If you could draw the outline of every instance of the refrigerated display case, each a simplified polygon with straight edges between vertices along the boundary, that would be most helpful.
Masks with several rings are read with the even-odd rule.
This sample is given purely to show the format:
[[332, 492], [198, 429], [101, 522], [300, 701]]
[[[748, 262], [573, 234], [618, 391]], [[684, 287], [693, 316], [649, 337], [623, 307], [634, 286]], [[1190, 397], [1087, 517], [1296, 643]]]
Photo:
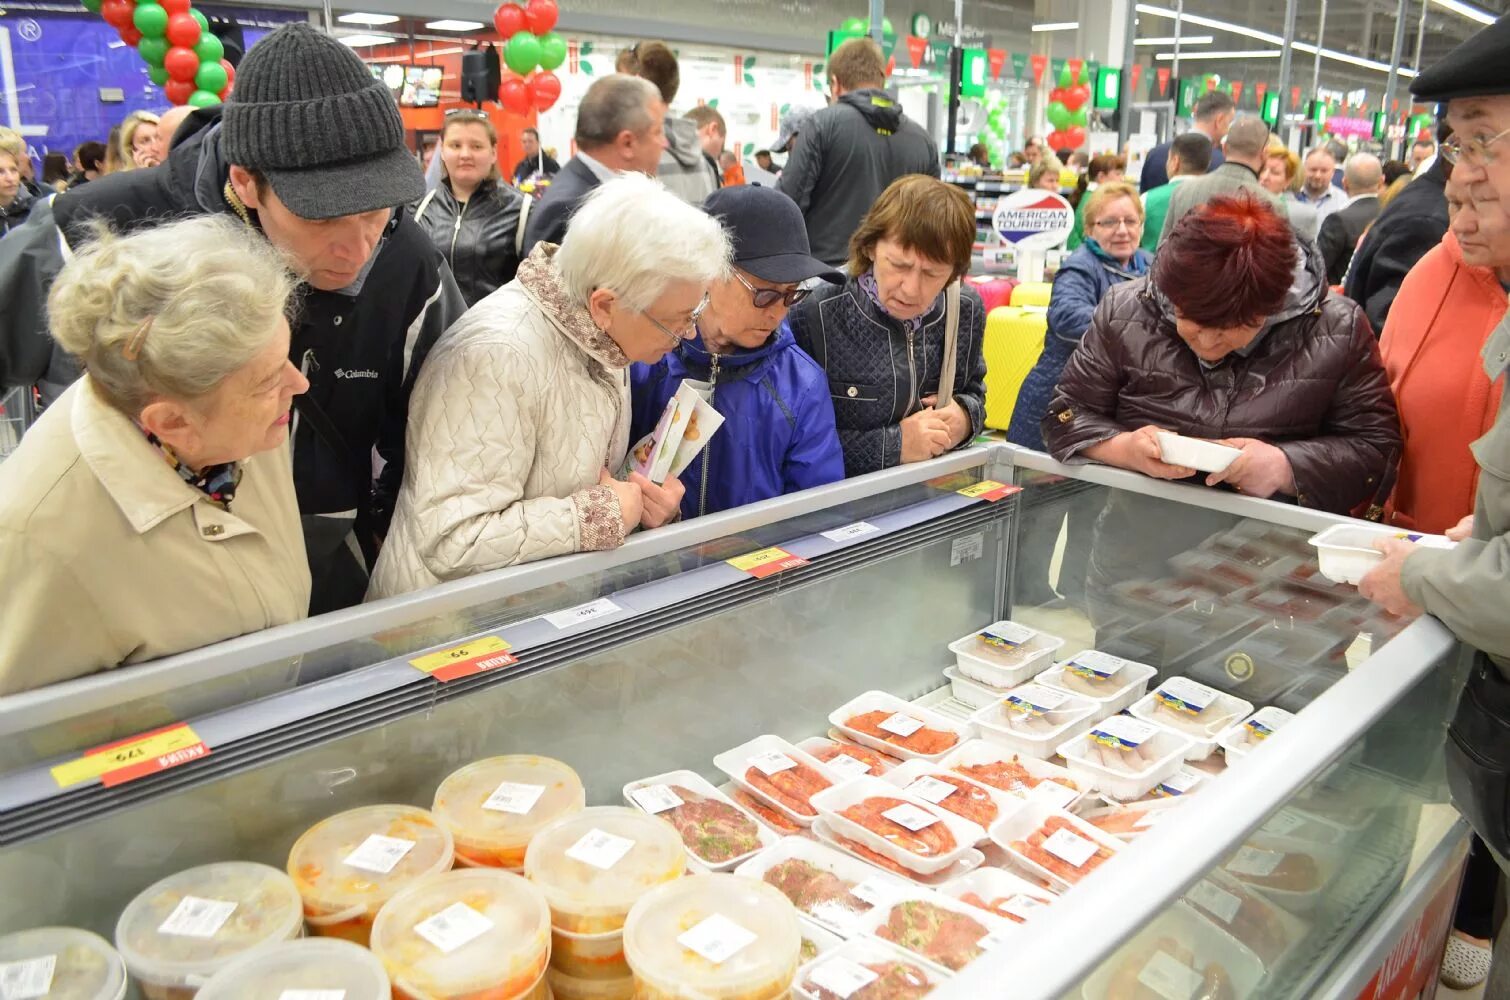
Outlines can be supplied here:
[[[795, 744], [831, 733], [830, 713], [871, 690], [915, 702], [966, 729], [975, 707], [959, 701], [943, 671], [956, 663], [949, 643], [1008, 618], [1066, 640], [1056, 659], [1092, 648], [1156, 667], [1152, 684], [1183, 675], [1247, 702], [1297, 713], [1259, 749], [1225, 766], [1222, 750], [1190, 766], [1203, 778], [1159, 822], [934, 992], [939, 997], [1116, 997], [1115, 982], [1222, 978], [1233, 997], [1355, 998], [1434, 889], [1460, 865], [1465, 827], [1447, 804], [1440, 746], [1465, 659], [1458, 643], [1435, 620], [1395, 621], [1317, 576], [1309, 536], [1342, 520], [1317, 512], [1098, 467], [1066, 468], [1034, 453], [995, 444], [635, 536], [622, 549], [506, 569], [158, 661], [0, 700], [0, 933], [59, 923], [111, 936], [120, 913], [143, 887], [192, 866], [235, 859], [284, 867], [290, 848], [308, 828], [335, 814], [383, 802], [428, 807], [446, 776], [481, 758], [534, 753], [567, 763], [581, 778], [588, 806], [619, 805], [635, 780], [684, 770], [723, 786], [714, 758], [767, 733]], [[1047, 579], [1072, 592], [1083, 559], [1128, 566], [1127, 544], [1136, 547], [1136, 574], [1096, 579], [1085, 600], [1028, 608], [1013, 599]], [[1137, 507], [1148, 529], [1134, 538], [1103, 538], [1093, 515], [1106, 504]], [[1008, 846], [984, 845], [985, 868], [1010, 864]]]

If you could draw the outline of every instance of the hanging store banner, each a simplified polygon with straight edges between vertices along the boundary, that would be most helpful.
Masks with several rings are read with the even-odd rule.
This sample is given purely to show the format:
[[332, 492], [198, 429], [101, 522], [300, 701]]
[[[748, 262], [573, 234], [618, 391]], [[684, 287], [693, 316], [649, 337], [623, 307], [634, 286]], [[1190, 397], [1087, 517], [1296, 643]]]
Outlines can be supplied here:
[[1143, 70], [1142, 64], [1134, 63], [1130, 70], [1131, 90], [1135, 100], [1136, 94], [1140, 83]]
[[1085, 60], [1078, 58], [1070, 58], [1067, 62], [1072, 78], [1072, 85], [1077, 85], [1083, 82], [1086, 78], [1081, 75], [1085, 67]]
[[1240, 104], [1240, 97], [1244, 86], [1244, 82], [1239, 80], [1235, 80], [1230, 83], [1231, 89], [1231, 95], [1235, 105]]
[[1158, 67], [1156, 73], [1158, 84], [1158, 96], [1162, 98], [1167, 96], [1168, 89], [1171, 77], [1171, 69], [1168, 67]]
[[987, 49], [989, 62], [990, 74], [992, 80], [999, 80], [1005, 66], [1008, 54], [1004, 49]]
[[1031, 55], [1031, 64], [1035, 85], [1041, 85], [1045, 71], [1049, 63], [1047, 56], [1036, 54]]
[[912, 68], [917, 69], [921, 67], [928, 48], [928, 40], [922, 37], [908, 36], [906, 42], [908, 57]]
[[1461, 849], [1456, 863], [1448, 864], [1437, 878], [1436, 889], [1427, 895], [1415, 920], [1404, 932], [1394, 948], [1383, 960], [1370, 983], [1358, 996], [1358, 1000], [1409, 1000], [1430, 995], [1435, 989], [1443, 957], [1447, 935], [1451, 929], [1465, 854]]
[[1258, 103], [1262, 108], [1268, 88], [1267, 82], [1262, 80], [1255, 83], [1254, 91]]
[[1297, 86], [1291, 88], [1291, 97], [1292, 111], [1299, 108], [1301, 97], [1301, 88]]
[[1011, 53], [1011, 62], [1014, 79], [1022, 80], [1027, 69], [1028, 65], [1028, 58], [1027, 54], [1021, 53]]
[[1063, 58], [1055, 58], [1050, 60], [1050, 74], [1051, 86], [1059, 86], [1062, 73], [1067, 67], [1067, 60]]

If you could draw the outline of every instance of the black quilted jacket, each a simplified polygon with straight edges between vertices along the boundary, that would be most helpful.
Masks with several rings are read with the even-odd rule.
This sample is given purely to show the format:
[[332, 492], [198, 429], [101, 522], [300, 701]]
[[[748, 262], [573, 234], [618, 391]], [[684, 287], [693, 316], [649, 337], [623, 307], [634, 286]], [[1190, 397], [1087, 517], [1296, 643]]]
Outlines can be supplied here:
[[[841, 286], [824, 285], [790, 314], [788, 322], [798, 344], [826, 370], [844, 457], [846, 475], [851, 477], [901, 465], [901, 420], [920, 409], [920, 398], [937, 393], [942, 364], [945, 323], [944, 295], [926, 312], [921, 332], [910, 337], [905, 326], [874, 303], [853, 278]], [[983, 427], [985, 400], [983, 342], [986, 315], [979, 295], [967, 286], [961, 291], [954, 396], [970, 417], [972, 432], [962, 444], [968, 444]]]

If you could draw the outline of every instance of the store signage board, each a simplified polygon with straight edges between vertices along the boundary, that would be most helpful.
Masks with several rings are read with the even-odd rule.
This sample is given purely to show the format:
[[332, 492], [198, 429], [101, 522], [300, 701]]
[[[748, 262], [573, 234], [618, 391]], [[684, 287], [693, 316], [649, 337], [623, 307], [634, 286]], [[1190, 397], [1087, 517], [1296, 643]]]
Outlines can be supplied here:
[[991, 503], [1021, 492], [1021, 487], [1005, 484], [991, 480], [984, 480], [956, 491], [959, 495], [974, 499], [981, 499]]
[[461, 645], [421, 656], [410, 660], [410, 665], [444, 683], [518, 663], [517, 658], [508, 652], [510, 644], [496, 636], [488, 636], [468, 641]]
[[1383, 959], [1369, 983], [1358, 995], [1357, 1000], [1411, 1000], [1427, 994], [1437, 983], [1447, 936], [1451, 930], [1462, 870], [1466, 857], [1466, 843], [1436, 877], [1434, 888], [1424, 894], [1416, 916], [1404, 929], [1393, 948]]
[[808, 565], [808, 560], [790, 553], [783, 549], [774, 547], [726, 560], [729, 565], [758, 579], [763, 579], [797, 567]]
[[113, 787], [208, 756], [211, 751], [187, 724], [177, 724], [87, 751], [80, 759], [50, 768], [52, 775], [59, 788], [66, 788], [98, 778], [107, 787]]
[[1071, 233], [1074, 223], [1074, 211], [1067, 200], [1057, 193], [1033, 189], [1024, 189], [999, 199], [993, 217], [993, 227], [1003, 243], [1019, 249], [1051, 249], [1061, 246]]

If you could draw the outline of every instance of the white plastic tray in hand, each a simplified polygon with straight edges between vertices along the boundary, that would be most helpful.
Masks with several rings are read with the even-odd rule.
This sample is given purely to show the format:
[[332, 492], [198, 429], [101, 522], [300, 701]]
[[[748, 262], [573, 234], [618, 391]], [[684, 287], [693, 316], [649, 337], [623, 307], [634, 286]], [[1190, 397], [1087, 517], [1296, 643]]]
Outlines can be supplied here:
[[[1077, 781], [1068, 769], [1041, 759], [1024, 755], [986, 740], [971, 740], [944, 759], [941, 765], [978, 784], [986, 785], [1026, 801], [1042, 801], [1067, 809], [1074, 805], [1090, 788], [1086, 783]], [[981, 778], [965, 773], [960, 769], [996, 763], [1017, 763], [1037, 783], [1029, 787], [1000, 788], [985, 781]]]
[[982, 739], [1022, 754], [1043, 759], [1052, 757], [1058, 744], [1075, 726], [1087, 723], [1099, 708], [1095, 703], [1061, 689], [1029, 682], [1008, 691], [1004, 695], [977, 709], [969, 718]]
[[[1063, 846], [1089, 851], [1091, 856], [1098, 852], [1082, 845], [1087, 840], [1097, 848], [1103, 848], [1115, 855], [1125, 846], [1122, 841], [1092, 826], [1071, 813], [1034, 803], [994, 825], [990, 832], [992, 841], [1009, 855], [1016, 864], [1061, 890], [1067, 890], [1093, 872], [1087, 859], [1076, 864], [1070, 857], [1059, 858], [1060, 870], [1049, 868], [1027, 856], [1015, 846], [1043, 828], [1050, 818], [1057, 817], [1067, 822], [1075, 839]], [[1052, 855], [1056, 852], [1046, 842], [1044, 846]], [[1075, 878], [1068, 877], [1069, 872], [1075, 872]]]
[[985, 828], [1009, 813], [1021, 807], [1023, 800], [1004, 791], [954, 772], [943, 766], [926, 761], [916, 760], [907, 762], [887, 774], [883, 780], [943, 809], [961, 815], [949, 806], [960, 791], [945, 794], [945, 787], [954, 788], [958, 786], [939, 780], [941, 775], [984, 793], [995, 808], [995, 815], [983, 823], [966, 817], [962, 817]]
[[[735, 874], [763, 881], [767, 873], [778, 865], [790, 861], [804, 862], [833, 875], [861, 890], [854, 894], [856, 899], [871, 906], [887, 892], [900, 893], [911, 888], [897, 876], [881, 872], [873, 866], [824, 844], [802, 837], [787, 837], [742, 864], [735, 870]], [[843, 936], [851, 936], [858, 920], [869, 907], [854, 909], [831, 903], [818, 903], [809, 910], [798, 910], [801, 915]]]
[[[969, 848], [950, 866], [936, 873], [925, 875], [908, 870], [874, 852], [865, 853], [869, 848], [834, 830], [820, 816], [811, 829], [811, 835], [816, 841], [872, 868], [897, 878], [907, 880], [909, 884], [930, 888], [936, 888], [980, 868], [986, 860], [983, 850]], [[994, 845], [987, 844], [987, 848], [995, 850]]]
[[[987, 904], [1003, 900], [1003, 909], [1016, 914], [1016, 918], [1002, 917], [1013, 922], [1027, 922], [1037, 916], [1043, 907], [1051, 905], [1057, 897], [1054, 893], [1001, 868], [985, 867], [953, 880], [938, 891], [963, 903], [965, 895], [972, 894]], [[988, 910], [992, 915], [1002, 916], [993, 910]]]
[[[1164, 780], [1179, 770], [1194, 741], [1183, 735], [1150, 723], [1124, 716], [1113, 716], [1091, 726], [1059, 747], [1058, 752], [1067, 762], [1068, 770], [1082, 786], [1096, 790], [1117, 801], [1128, 801], [1148, 794]], [[1108, 764], [1106, 754], [1126, 755], [1114, 759], [1141, 764], [1137, 770], [1122, 770]], [[1127, 756], [1137, 756], [1137, 762], [1127, 760]]]
[[[935, 712], [920, 707], [881, 691], [870, 691], [859, 696], [829, 715], [829, 722], [847, 737], [861, 744], [898, 758], [939, 760], [970, 737], [969, 724], [963, 725]], [[901, 745], [852, 728], [848, 724], [851, 719], [870, 712], [885, 712], [897, 721], [894, 728], [901, 730], [912, 728], [914, 723], [918, 724], [913, 732], [919, 732], [924, 728], [952, 734], [955, 738], [953, 743], [935, 753], [921, 753]], [[905, 739], [899, 731], [894, 738]]]
[[[1036, 683], [1066, 691], [1093, 703], [1097, 708], [1092, 718], [1097, 721], [1123, 711], [1145, 694], [1151, 681], [1159, 672], [1150, 665], [1109, 655], [1096, 650], [1083, 650], [1074, 656], [1046, 670], [1036, 678]], [[1094, 681], [1081, 677], [1076, 671], [1084, 671], [1106, 679]]]
[[[1002, 688], [1015, 686], [1028, 680], [1051, 664], [1052, 655], [1064, 645], [1064, 639], [1004, 619], [957, 639], [948, 646], [955, 655], [957, 669], [967, 677], [980, 683]], [[1012, 664], [1003, 663], [1004, 656], [1020, 661]]]
[[[876, 906], [858, 925], [859, 930], [870, 937], [886, 941], [879, 931], [888, 924], [894, 907], [910, 903], [921, 902], [962, 915], [980, 925], [985, 932], [977, 942], [983, 951], [990, 951], [1010, 941], [1017, 931], [1017, 925], [939, 892], [918, 888], [883, 906]], [[915, 956], [944, 972], [956, 972], [936, 961], [904, 948], [907, 954]]]
[[1130, 712], [1132, 716], [1181, 734], [1192, 740], [1192, 746], [1186, 753], [1185, 759], [1192, 762], [1205, 760], [1215, 751], [1222, 733], [1254, 712], [1254, 706], [1249, 702], [1216, 690], [1187, 677], [1172, 677], [1164, 679], [1158, 687], [1132, 706]]
[[1276, 732], [1294, 718], [1293, 714], [1281, 708], [1271, 706], [1259, 709], [1242, 722], [1233, 726], [1220, 735], [1218, 743], [1229, 763], [1247, 756], [1269, 739]]
[[1380, 539], [1398, 538], [1431, 548], [1450, 549], [1456, 547], [1456, 543], [1442, 535], [1403, 532], [1395, 528], [1358, 524], [1341, 524], [1330, 527], [1311, 537], [1309, 541], [1318, 551], [1319, 564], [1322, 575], [1335, 583], [1356, 585], [1376, 565], [1383, 559], [1383, 554], [1372, 546]]
[[1159, 431], [1156, 435], [1161, 451], [1161, 458], [1166, 464], [1211, 473], [1223, 472], [1242, 454], [1241, 450], [1222, 445], [1212, 441], [1179, 435], [1171, 432]]
[[650, 791], [657, 786], [670, 790], [673, 786], [681, 787], [701, 796], [728, 805], [755, 824], [760, 845], [757, 849], [719, 863], [704, 861], [689, 848], [687, 852], [694, 867], [713, 872], [728, 872], [777, 842], [777, 837], [754, 817], [701, 776], [689, 770], [680, 770], [630, 782], [623, 787], [623, 795], [626, 803], [652, 815], [660, 815], [676, 807], [663, 791]]
[[832, 1000], [836, 997], [847, 1000], [851, 997], [863, 996], [863, 990], [874, 981], [876, 974], [868, 967], [904, 963], [913, 968], [930, 989], [943, 984], [949, 977], [934, 966], [884, 941], [870, 938], [859, 938], [845, 943], [830, 952], [824, 953], [800, 968], [793, 982], [793, 995], [801, 1000]]
[[[987, 839], [984, 828], [905, 792], [881, 779], [863, 777], [814, 796], [812, 801], [819, 814], [837, 834], [847, 837], [910, 870], [924, 875], [936, 873], [948, 867], [966, 850]], [[842, 814], [844, 810], [874, 798], [895, 800], [911, 808], [912, 814], [932, 821], [947, 830], [955, 846], [934, 856], [922, 856], [893, 843], [884, 837]]]
[[795, 810], [792, 806], [754, 785], [747, 777], [749, 770], [764, 767], [781, 767], [780, 758], [811, 768], [833, 786], [843, 783], [845, 779], [795, 745], [777, 736], [767, 734], [758, 737], [714, 757], [713, 764], [744, 790], [798, 824], [809, 827], [816, 817], [816, 811], [805, 813]]

